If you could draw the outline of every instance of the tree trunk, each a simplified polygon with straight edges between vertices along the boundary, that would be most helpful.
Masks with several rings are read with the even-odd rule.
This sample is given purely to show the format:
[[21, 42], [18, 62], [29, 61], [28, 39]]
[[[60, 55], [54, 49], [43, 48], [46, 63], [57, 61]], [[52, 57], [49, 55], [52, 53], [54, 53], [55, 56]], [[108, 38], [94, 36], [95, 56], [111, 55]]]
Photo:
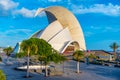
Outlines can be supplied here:
[[17, 60], [18, 61], [17, 64], [18, 68], [20, 65], [19, 66], [20, 62], [19, 58], [18, 57]]
[[114, 56], [115, 60], [117, 60], [117, 56], [116, 52], [117, 54], [116, 49], [112, 50], [114, 51]]
[[45, 77], [49, 76], [48, 75], [48, 72], [47, 65], [45, 65]]
[[27, 72], [26, 77], [29, 77], [29, 52], [28, 50], [27, 62]]
[[7, 56], [7, 62], [9, 62], [9, 56]]
[[6, 65], [9, 64], [9, 56], [7, 56], [6, 63]]
[[80, 73], [79, 68], [79, 61], [77, 61], [77, 73]]
[[64, 60], [63, 62], [63, 74], [64, 72]]

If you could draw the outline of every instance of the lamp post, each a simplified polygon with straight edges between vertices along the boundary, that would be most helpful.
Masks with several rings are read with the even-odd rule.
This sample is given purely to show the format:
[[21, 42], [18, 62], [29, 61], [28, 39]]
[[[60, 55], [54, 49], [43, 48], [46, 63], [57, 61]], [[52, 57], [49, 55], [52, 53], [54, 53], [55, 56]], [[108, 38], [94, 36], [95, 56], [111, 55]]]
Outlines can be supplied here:
[[87, 50], [87, 55], [86, 60], [86, 64], [89, 65], [89, 56], [88, 58], [90, 51], [91, 50]]

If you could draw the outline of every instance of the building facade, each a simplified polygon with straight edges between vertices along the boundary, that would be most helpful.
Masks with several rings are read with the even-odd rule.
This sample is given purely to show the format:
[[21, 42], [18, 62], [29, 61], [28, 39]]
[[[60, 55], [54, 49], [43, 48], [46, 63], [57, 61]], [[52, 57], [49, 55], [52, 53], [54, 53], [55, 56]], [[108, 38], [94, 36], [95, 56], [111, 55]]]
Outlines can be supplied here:
[[[41, 30], [38, 31], [33, 34], [30, 38], [38, 38], [46, 40], [49, 44], [51, 44], [54, 49], [55, 49], [60, 53], [71, 53], [75, 51], [76, 50], [84, 50], [82, 51], [86, 50], [86, 46], [84, 37], [82, 29], [79, 23], [76, 18], [71, 12], [64, 8], [59, 6], [51, 6], [53, 7], [43, 8], [39, 8], [36, 13], [35, 16], [36, 16], [43, 11], [45, 12], [49, 23], [47, 27], [45, 29]], [[15, 52], [17, 47], [19, 51], [19, 49], [16, 45]]]
[[93, 54], [96, 56], [98, 60], [110, 61], [115, 60], [114, 57], [115, 56], [111, 53], [103, 50], [92, 50], [89, 52], [85, 52], [86, 56], [90, 56], [88, 55]]

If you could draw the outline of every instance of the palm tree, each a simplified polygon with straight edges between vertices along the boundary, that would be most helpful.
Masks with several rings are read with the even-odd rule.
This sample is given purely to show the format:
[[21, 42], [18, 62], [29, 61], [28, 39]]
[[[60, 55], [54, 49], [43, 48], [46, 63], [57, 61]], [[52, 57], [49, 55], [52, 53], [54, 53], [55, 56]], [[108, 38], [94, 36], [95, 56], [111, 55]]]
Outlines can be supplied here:
[[90, 53], [91, 54], [87, 57], [90, 59], [90, 62], [94, 62], [92, 61], [95, 60], [97, 58], [94, 54]]
[[49, 63], [50, 65], [50, 61], [51, 62], [57, 63], [60, 62], [64, 60], [63, 56], [59, 55], [57, 51], [55, 51], [49, 43], [42, 39], [35, 38], [31, 38], [27, 40], [25, 40], [23, 41], [20, 46], [21, 50], [20, 49], [20, 54], [17, 54], [18, 57], [22, 57], [27, 56], [27, 76], [25, 77], [29, 77], [29, 57], [32, 55], [38, 55], [39, 56], [39, 60], [44, 62], [46, 69], [45, 67], [45, 72], [46, 72], [45, 76], [48, 76], [48, 70], [47, 72], [48, 68], [47, 70]]
[[63, 74], [64, 72], [64, 65], [65, 61], [70, 60], [68, 59], [62, 54], [61, 57], [62, 64], [63, 70]]
[[[39, 60], [44, 62], [45, 68], [45, 75], [47, 78], [48, 74], [48, 64], [49, 66], [50, 62], [53, 62], [57, 64], [58, 63], [60, 63], [66, 60], [66, 58], [58, 53], [55, 49], [53, 49], [51, 45], [45, 41], [41, 39], [42, 43], [41, 44], [41, 49], [39, 49], [45, 53], [38, 54], [40, 55], [40, 59]], [[42, 46], [42, 44], [43, 44], [43, 45]]]
[[112, 48], [115, 53], [116, 51], [120, 46], [115, 42], [111, 44], [110, 46], [111, 50]]
[[73, 57], [77, 62], [77, 73], [80, 73], [79, 67], [79, 63], [80, 61], [83, 57], [84, 56], [83, 51], [78, 50], [73, 53]]
[[49, 62], [53, 62], [57, 64], [58, 63], [60, 63], [66, 60], [66, 58], [58, 53], [59, 52], [54, 51], [56, 52], [52, 51], [54, 52], [47, 55], [46, 56], [44, 60], [45, 64], [45, 73], [46, 71], [45, 76], [48, 76], [48, 70], [47, 72], [48, 68], [47, 70], [49, 64], [51, 63]]
[[6, 54], [8, 57], [10, 54], [13, 50], [13, 48], [11, 47], [6, 47], [8, 48], [4, 48], [3, 50]]
[[10, 55], [11, 52], [12, 54], [13, 48], [11, 47], [6, 47], [8, 48], [4, 48], [3, 51], [6, 53], [7, 57], [7, 62]]
[[58, 63], [62, 63], [63, 65], [63, 73], [64, 71], [64, 61], [68, 60], [67, 59], [64, 55], [61, 54], [63, 53], [60, 53], [54, 49], [53, 48], [53, 53], [51, 57], [54, 56], [52, 59], [53, 62], [57, 64]]
[[109, 46], [112, 50], [113, 48], [114, 55], [116, 60], [117, 55], [116, 57], [116, 51], [120, 46], [115, 42], [114, 42]]
[[38, 50], [37, 45], [33, 44], [35, 43], [33, 38], [31, 38], [27, 40], [23, 40], [20, 46], [21, 52], [18, 54], [17, 55], [18, 57], [22, 57], [27, 56], [27, 72], [26, 77], [29, 77], [29, 60], [30, 56], [36, 54]]

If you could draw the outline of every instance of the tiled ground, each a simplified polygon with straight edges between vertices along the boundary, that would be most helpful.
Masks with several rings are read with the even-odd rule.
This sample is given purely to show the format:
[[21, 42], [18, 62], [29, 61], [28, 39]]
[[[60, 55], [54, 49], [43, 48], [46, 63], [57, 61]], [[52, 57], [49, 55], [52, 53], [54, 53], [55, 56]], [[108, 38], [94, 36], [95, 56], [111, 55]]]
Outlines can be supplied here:
[[[0, 68], [3, 69], [7, 77], [7, 80], [120, 80], [120, 69], [118, 68], [110, 67], [106, 66], [92, 65], [86, 65], [85, 63], [81, 63], [80, 65], [80, 69], [82, 73], [79, 74], [75, 73], [76, 69], [76, 62], [74, 61], [66, 61], [64, 67], [65, 65], [65, 73], [61, 76], [43, 77], [45, 76], [40, 74], [35, 73], [31, 73], [32, 77], [33, 78], [25, 78], [21, 77], [23, 76], [27, 73], [23, 71], [17, 71], [13, 69], [14, 67], [14, 65], [8, 66], [1, 64], [0, 63]], [[62, 65], [57, 66], [60, 67], [61, 67], [61, 72], [62, 70]]]

